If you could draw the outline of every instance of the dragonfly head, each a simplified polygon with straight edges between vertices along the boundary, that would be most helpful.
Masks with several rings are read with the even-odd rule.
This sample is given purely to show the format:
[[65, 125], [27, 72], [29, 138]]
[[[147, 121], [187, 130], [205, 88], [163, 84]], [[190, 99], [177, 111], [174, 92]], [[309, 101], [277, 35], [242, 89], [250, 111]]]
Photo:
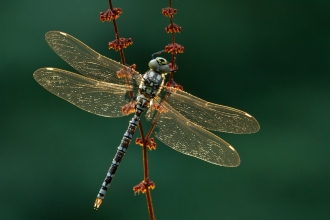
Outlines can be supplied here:
[[164, 58], [160, 57], [156, 57], [156, 58], [151, 60], [149, 63], [149, 68], [155, 71], [163, 74], [164, 73], [168, 73], [170, 72], [170, 68], [168, 64], [168, 61]]

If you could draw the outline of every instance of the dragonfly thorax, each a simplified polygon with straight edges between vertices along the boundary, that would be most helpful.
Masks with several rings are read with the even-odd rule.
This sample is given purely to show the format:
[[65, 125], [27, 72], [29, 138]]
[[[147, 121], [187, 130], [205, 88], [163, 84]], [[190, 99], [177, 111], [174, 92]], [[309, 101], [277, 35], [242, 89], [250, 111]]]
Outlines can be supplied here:
[[146, 98], [151, 99], [155, 97], [159, 92], [161, 86], [163, 85], [165, 77], [164, 74], [160, 74], [160, 73], [153, 70], [149, 70], [144, 74], [141, 82], [139, 86], [139, 93], [140, 95], [144, 95]]

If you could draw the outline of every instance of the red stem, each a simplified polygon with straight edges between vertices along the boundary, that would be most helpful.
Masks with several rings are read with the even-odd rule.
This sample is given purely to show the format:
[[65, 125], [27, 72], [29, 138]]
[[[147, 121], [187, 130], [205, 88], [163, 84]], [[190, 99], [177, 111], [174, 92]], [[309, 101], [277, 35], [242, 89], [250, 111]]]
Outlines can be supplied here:
[[[172, 62], [172, 68], [175, 68], [175, 55], [176, 54], [172, 53], [172, 59], [171, 64]], [[172, 30], [171, 36], [172, 34], [172, 43], [174, 46], [175, 42], [175, 35], [173, 31]], [[173, 76], [173, 72], [170, 72], [169, 83], [172, 84]], [[170, 23], [172, 27], [173, 25], [173, 21], [171, 15], [170, 17]], [[169, 7], [172, 8], [172, 0], [169, 0]]]
[[[147, 152], [148, 154], [147, 148], [145, 144], [145, 138], [142, 126], [142, 123], [139, 121], [138, 125], [141, 138], [143, 142], [142, 150], [143, 158], [144, 178], [144, 182], [148, 181], [149, 180], [148, 173], [148, 161]], [[149, 189], [147, 188], [146, 196], [148, 209], [150, 220], [155, 220], [154, 213], [151, 196]], [[116, 39], [119, 40], [120, 38], [118, 28], [116, 23], [116, 19], [113, 19], [114, 31], [115, 31]], [[120, 52], [121, 62], [124, 65], [126, 65], [125, 57], [124, 54], [123, 49], [120, 49], [119, 52]], [[111, 11], [113, 11], [112, 1], [110, 0], [109, 1], [109, 6]], [[133, 94], [130, 90], [129, 95], [131, 100], [133, 98]], [[126, 76], [126, 83], [129, 84], [129, 80]]]

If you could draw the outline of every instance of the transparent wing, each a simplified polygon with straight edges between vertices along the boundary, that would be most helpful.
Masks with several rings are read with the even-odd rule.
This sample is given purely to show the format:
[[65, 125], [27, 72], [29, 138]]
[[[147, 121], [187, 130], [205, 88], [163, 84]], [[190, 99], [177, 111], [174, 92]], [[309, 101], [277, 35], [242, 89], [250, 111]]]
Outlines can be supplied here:
[[54, 51], [58, 55], [75, 69], [85, 76], [101, 81], [107, 82], [114, 83], [121, 85], [127, 84], [125, 77], [119, 79], [116, 74], [118, 70], [129, 77], [133, 76], [133, 83], [139, 84], [141, 80], [141, 76], [138, 72], [132, 73], [131, 69], [117, 62], [106, 57], [101, 55], [86, 45], [82, 42], [70, 35], [62, 32], [56, 31], [51, 31], [46, 33], [45, 37], [47, 42]]
[[[184, 154], [195, 157], [213, 164], [229, 167], [237, 167], [240, 163], [240, 159], [238, 154], [234, 148], [229, 144], [217, 136], [197, 125], [191, 122], [167, 104], [168, 112], [161, 114], [156, 126], [155, 137], [168, 146]], [[146, 115], [147, 119], [151, 120], [157, 112], [149, 109]]]
[[201, 126], [206, 129], [224, 132], [241, 134], [245, 134], [257, 132], [260, 128], [259, 124], [255, 118], [249, 114], [243, 111], [229, 107], [208, 102], [192, 95], [186, 92], [180, 91], [171, 94], [167, 102], [180, 113], [188, 119], [193, 122]]
[[59, 69], [51, 68], [41, 68], [34, 72], [33, 76], [38, 83], [50, 92], [59, 97], [67, 101], [88, 112], [98, 115], [108, 117], [119, 117], [123, 116], [121, 112], [121, 107], [128, 103], [128, 99], [126, 99], [126, 92], [132, 89], [132, 86], [120, 85], [97, 81], [71, 72]]

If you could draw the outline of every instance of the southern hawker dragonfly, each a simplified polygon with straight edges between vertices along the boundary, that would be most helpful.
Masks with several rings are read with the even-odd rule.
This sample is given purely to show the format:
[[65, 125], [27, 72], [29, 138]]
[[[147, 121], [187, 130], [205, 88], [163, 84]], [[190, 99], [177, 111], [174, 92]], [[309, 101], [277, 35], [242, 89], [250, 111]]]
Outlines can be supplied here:
[[[124, 117], [122, 106], [128, 106], [132, 109], [125, 113], [134, 113], [134, 117], [132, 118], [121, 142], [97, 197], [101, 203], [119, 165], [129, 145], [142, 113], [146, 111], [146, 118], [152, 121], [158, 111], [163, 110], [157, 117], [156, 129], [154, 136], [166, 145], [184, 154], [192, 156], [213, 164], [230, 167], [234, 167], [240, 165], [240, 159], [238, 154], [232, 146], [217, 136], [207, 130], [217, 131], [240, 134], [247, 134], [257, 132], [260, 128], [256, 119], [249, 114], [243, 111], [205, 101], [186, 92], [164, 86], [165, 75], [170, 71], [168, 63], [164, 58], [157, 57], [149, 62], [150, 70], [142, 75], [130, 68], [99, 54], [80, 41], [66, 33], [55, 31], [49, 31], [45, 37], [47, 42], [56, 53], [82, 75], [55, 68], [41, 68], [34, 72], [33, 76], [38, 83], [50, 92], [88, 112], [105, 117]], [[133, 99], [127, 93], [134, 94]], [[158, 106], [158, 108], [148, 108], [151, 106]]]

